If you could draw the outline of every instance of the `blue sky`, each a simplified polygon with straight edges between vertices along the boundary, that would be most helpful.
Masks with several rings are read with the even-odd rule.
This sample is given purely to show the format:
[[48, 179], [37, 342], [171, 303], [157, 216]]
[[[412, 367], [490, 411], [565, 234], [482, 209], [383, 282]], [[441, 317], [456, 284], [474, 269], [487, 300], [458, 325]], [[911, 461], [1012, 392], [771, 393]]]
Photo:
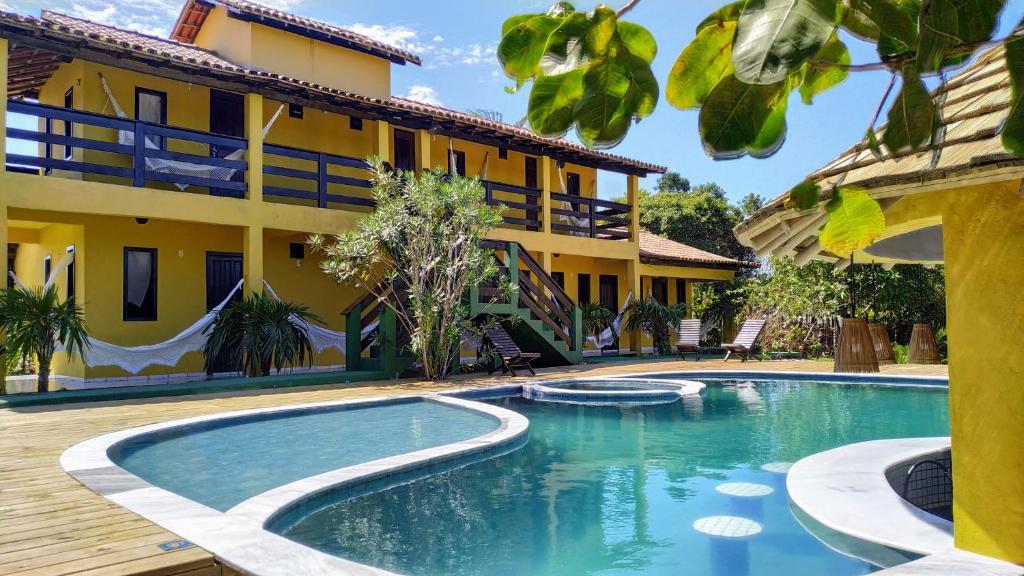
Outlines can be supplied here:
[[[501, 72], [494, 55], [502, 21], [510, 15], [546, 10], [551, 3], [534, 0], [481, 1], [477, 0], [393, 0], [386, 2], [339, 0], [261, 0], [267, 4], [350, 28], [416, 52], [423, 58], [423, 66], [393, 66], [393, 93], [461, 110], [483, 109], [500, 112], [506, 121], [515, 122], [525, 115], [527, 88], [512, 96], [503, 90], [510, 83]], [[662, 164], [685, 175], [694, 183], [717, 181], [736, 200], [752, 191], [767, 197], [777, 196], [861, 138], [889, 77], [885, 72], [854, 73], [844, 84], [817, 98], [812, 106], [801, 105], [798, 97], [792, 98], [788, 115], [788, 136], [782, 150], [767, 160], [712, 161], [703, 153], [697, 130], [697, 112], [675, 110], [662, 99], [653, 115], [631, 129], [627, 139], [610, 152]], [[0, 0], [0, 7], [22, 13], [38, 14], [41, 6], [94, 20], [166, 36], [184, 0]], [[653, 67], [662, 85], [676, 57], [693, 38], [696, 24], [726, 0], [644, 0], [626, 17], [650, 29], [660, 47]], [[603, 197], [619, 196], [625, 191], [623, 178], [602, 173], [598, 192]], [[1012, 0], [1003, 18], [1003, 34], [1024, 16], [1024, 1]], [[855, 63], [875, 61], [873, 47], [848, 38]], [[591, 9], [594, 4], [576, 3], [577, 9]], [[653, 176], [641, 184], [653, 187]]]

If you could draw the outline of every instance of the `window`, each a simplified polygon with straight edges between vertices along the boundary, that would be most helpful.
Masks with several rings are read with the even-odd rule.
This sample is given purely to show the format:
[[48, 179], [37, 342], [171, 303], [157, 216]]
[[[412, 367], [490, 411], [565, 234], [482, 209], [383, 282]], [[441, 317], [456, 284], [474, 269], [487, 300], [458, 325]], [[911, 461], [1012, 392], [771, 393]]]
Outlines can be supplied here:
[[591, 291], [590, 280], [591, 282], [590, 274], [582, 273], [578, 275], [577, 298], [577, 304], [583, 304], [591, 302]]
[[52, 269], [52, 256], [48, 255], [44, 257], [43, 264], [43, 285], [49, 280]]
[[688, 303], [686, 300], [686, 280], [682, 279], [676, 279], [676, 303]]
[[75, 302], [76, 282], [76, 261], [75, 248], [73, 245], [67, 247], [67, 253], [72, 256], [67, 266], [66, 289], [66, 300], [70, 302]]
[[566, 173], [566, 185], [568, 194], [574, 196], [581, 196], [580, 181], [580, 175], [576, 173]]
[[662, 277], [660, 278], [651, 278], [652, 290], [652, 295], [655, 300], [663, 305], [668, 305], [668, 283], [667, 278]]
[[[136, 119], [142, 121], [157, 124], [167, 124], [167, 93], [141, 88], [136, 88], [135, 101]], [[165, 148], [165, 144], [163, 136], [148, 136], [147, 140], [154, 143], [161, 149]]]
[[525, 187], [534, 189], [538, 188], [537, 167], [537, 158], [533, 157], [525, 157]]
[[304, 253], [305, 243], [289, 243], [289, 258], [292, 259], [300, 260], [304, 259]]
[[564, 272], [552, 272], [551, 275], [552, 278], [558, 286], [564, 290], [565, 285], [565, 281]]
[[[466, 160], [464, 151], [452, 151], [449, 155], [449, 165], [448, 170], [450, 174], [456, 173], [460, 176], [466, 177]], [[453, 159], [455, 165], [452, 166]]]
[[293, 104], [289, 104], [288, 113], [289, 113], [289, 117], [297, 119], [303, 119], [304, 115], [304, 110], [301, 105]]
[[[64, 108], [69, 110], [74, 109], [74, 95], [73, 88], [69, 88], [64, 95]], [[64, 125], [64, 136], [70, 138], [73, 134], [73, 123], [65, 120]], [[69, 146], [65, 146], [64, 155], [66, 160], [72, 158], [73, 152], [73, 147]]]
[[507, 148], [501, 147], [499, 147], [498, 152], [499, 159], [507, 159], [508, 157], [508, 152]]
[[152, 321], [157, 319], [157, 250], [148, 248], [137, 248], [125, 247], [124, 252], [123, 313], [124, 321]]
[[411, 171], [415, 170], [415, 138], [413, 133], [405, 130], [394, 129], [394, 169], [402, 171]]
[[618, 310], [618, 280], [617, 276], [611, 275], [600, 275], [599, 280], [599, 300], [602, 306], [616, 313]]
[[363, 118], [353, 117], [349, 116], [349, 126], [351, 130], [361, 131], [363, 128]]

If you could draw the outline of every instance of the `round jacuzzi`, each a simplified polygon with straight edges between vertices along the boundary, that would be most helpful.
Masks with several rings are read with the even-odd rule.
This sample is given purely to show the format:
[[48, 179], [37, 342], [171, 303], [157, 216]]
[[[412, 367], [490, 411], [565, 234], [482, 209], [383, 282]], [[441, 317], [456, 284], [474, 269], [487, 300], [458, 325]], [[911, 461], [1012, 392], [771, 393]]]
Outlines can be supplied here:
[[527, 384], [523, 386], [523, 396], [529, 399], [539, 401], [597, 405], [638, 404], [656, 404], [673, 402], [684, 396], [699, 394], [706, 386], [702, 383], [688, 380], [646, 379], [617, 379], [569, 380]]

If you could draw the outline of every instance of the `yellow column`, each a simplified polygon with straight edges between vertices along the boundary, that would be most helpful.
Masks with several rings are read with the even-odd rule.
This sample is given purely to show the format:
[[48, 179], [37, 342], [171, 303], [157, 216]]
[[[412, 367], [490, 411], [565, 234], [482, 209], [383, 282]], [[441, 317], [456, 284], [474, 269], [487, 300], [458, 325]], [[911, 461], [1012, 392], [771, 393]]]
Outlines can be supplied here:
[[246, 180], [248, 184], [248, 193], [247, 198], [252, 202], [262, 202], [263, 184], [263, 128], [264, 124], [263, 115], [263, 99], [260, 94], [248, 93], [246, 97], [246, 116], [247, 156], [248, 166], [246, 174]]
[[377, 130], [376, 135], [376, 141], [375, 154], [385, 162], [392, 163], [390, 148], [391, 129], [389, 123], [379, 119], [376, 123]]
[[3, 195], [3, 190], [0, 189], [0, 251], [3, 251], [0, 255], [0, 289], [7, 287], [8, 269], [7, 247], [9, 240], [8, 234], [7, 211], [6, 199]]
[[627, 202], [631, 207], [631, 217], [629, 229], [630, 237], [630, 241], [639, 245], [639, 230], [640, 226], [639, 219], [639, 192], [638, 175], [632, 174], [627, 176]]
[[246, 290], [251, 293], [263, 293], [264, 272], [263, 267], [264, 261], [263, 226], [249, 226], [244, 228], [243, 235], [243, 265]]
[[432, 136], [428, 130], [417, 130], [416, 143], [418, 167], [420, 171], [433, 168], [431, 161], [431, 144]]
[[[627, 261], [627, 285], [634, 301], [642, 297], [641, 288], [641, 277], [639, 271], [639, 254], [634, 258]], [[628, 334], [627, 341], [629, 345], [629, 349], [633, 351], [639, 356], [642, 352], [642, 333], [635, 331]]]
[[542, 195], [541, 199], [542, 205], [542, 230], [545, 235], [552, 235], [551, 195], [552, 189], [552, 161], [550, 157], [544, 156], [540, 158], [540, 167]]
[[1024, 493], [1020, 484], [1024, 475], [1024, 449], [1020, 446], [1024, 431], [1024, 356], [1020, 349], [1024, 325], [1024, 304], [1020, 288], [1024, 280], [1021, 256], [1024, 251], [1024, 201], [1019, 194], [1019, 180], [944, 192], [948, 202], [942, 217], [946, 281], [947, 339], [949, 355], [950, 428], [952, 440], [954, 543], [957, 548], [1019, 564], [1024, 563]]

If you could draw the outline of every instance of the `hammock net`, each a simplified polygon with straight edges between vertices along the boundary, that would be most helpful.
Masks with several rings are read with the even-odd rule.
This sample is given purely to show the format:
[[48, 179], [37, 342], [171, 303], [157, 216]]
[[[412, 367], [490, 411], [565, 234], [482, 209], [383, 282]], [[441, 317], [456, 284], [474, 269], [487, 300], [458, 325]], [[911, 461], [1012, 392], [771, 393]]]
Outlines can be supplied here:
[[[239, 169], [220, 166], [212, 166], [176, 160], [146, 157], [145, 162], [147, 171], [173, 174], [177, 175], [218, 180], [230, 181]], [[119, 104], [113, 95], [103, 75], [99, 74], [100, 83], [112, 107], [119, 118], [128, 118], [127, 114]], [[125, 130], [118, 130], [118, 144], [134, 146], [134, 132]], [[282, 103], [263, 129], [262, 133], [265, 138], [285, 107]], [[246, 149], [238, 149], [223, 158], [227, 160], [238, 161], [245, 160]], [[162, 147], [155, 141], [146, 137], [145, 148], [158, 150]], [[188, 184], [174, 184], [182, 191], [188, 188]]]

